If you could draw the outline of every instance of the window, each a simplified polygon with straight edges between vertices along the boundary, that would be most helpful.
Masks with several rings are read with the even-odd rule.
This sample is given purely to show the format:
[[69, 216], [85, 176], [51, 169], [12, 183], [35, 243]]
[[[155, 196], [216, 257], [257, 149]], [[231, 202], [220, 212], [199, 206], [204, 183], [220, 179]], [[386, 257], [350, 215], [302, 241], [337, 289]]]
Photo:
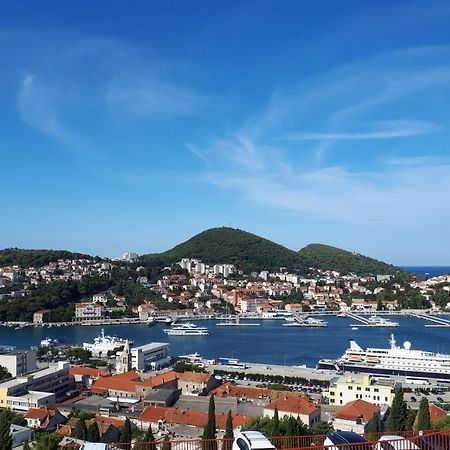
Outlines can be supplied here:
[[370, 388], [367, 388], [366, 386], [365, 390], [366, 392], [370, 391]]
[[357, 387], [357, 390], [360, 391], [361, 389], [361, 387]]
[[348, 390], [352, 390], [354, 388], [352, 386], [348, 386]]
[[379, 389], [378, 388], [374, 388], [374, 392], [379, 392]]
[[238, 438], [236, 443], [240, 449], [241, 450], [250, 450], [248, 445], [242, 438]]

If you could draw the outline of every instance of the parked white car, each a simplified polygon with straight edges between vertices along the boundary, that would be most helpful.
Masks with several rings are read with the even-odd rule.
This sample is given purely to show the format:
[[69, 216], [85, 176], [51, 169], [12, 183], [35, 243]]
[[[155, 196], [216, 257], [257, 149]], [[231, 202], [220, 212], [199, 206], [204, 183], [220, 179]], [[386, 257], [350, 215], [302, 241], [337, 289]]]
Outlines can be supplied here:
[[420, 450], [420, 447], [411, 442], [407, 439], [403, 437], [395, 435], [386, 435], [381, 437], [375, 447], [375, 450]]
[[239, 433], [233, 442], [232, 450], [276, 450], [274, 446], [266, 436], [260, 432], [256, 431], [245, 431]]

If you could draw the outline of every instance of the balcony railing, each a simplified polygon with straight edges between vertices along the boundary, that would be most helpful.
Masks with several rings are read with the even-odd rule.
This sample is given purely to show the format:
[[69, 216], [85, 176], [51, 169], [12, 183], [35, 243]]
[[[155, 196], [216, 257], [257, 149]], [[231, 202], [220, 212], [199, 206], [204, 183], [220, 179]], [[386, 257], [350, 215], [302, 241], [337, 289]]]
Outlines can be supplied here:
[[[282, 450], [286, 449], [293, 450], [418, 450], [450, 450], [450, 429], [443, 430], [433, 430], [421, 433], [407, 431], [394, 434], [401, 438], [393, 439], [379, 440], [386, 433], [371, 433], [364, 436], [368, 442], [325, 445], [326, 435], [320, 435], [271, 437], [270, 440], [277, 449]], [[228, 450], [232, 449], [233, 439], [217, 439], [213, 440], [191, 439], [189, 440], [179, 440], [136, 443], [115, 443], [109, 444], [111, 450]], [[63, 447], [65, 449], [78, 449], [79, 445], [70, 444]]]

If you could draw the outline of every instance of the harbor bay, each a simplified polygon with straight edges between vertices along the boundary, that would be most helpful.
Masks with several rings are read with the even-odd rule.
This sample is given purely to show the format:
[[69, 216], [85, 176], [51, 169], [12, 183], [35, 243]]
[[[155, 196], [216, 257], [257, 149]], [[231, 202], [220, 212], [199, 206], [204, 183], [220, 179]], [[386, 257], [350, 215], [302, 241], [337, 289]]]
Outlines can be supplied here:
[[[404, 341], [411, 341], [412, 348], [450, 354], [450, 332], [449, 328], [434, 328], [426, 327], [427, 322], [419, 318], [395, 315], [390, 318], [400, 323], [398, 328], [380, 328], [360, 327], [356, 330], [351, 328], [355, 321], [348, 317], [325, 316], [328, 327], [307, 328], [281, 326], [285, 322], [278, 320], [260, 320], [261, 326], [239, 327], [230, 327], [216, 326], [219, 322], [214, 320], [196, 321], [197, 325], [207, 327], [209, 331], [209, 336], [169, 336], [163, 331], [168, 328], [163, 322], [150, 327], [144, 325], [124, 325], [104, 326], [105, 334], [131, 339], [137, 346], [151, 341], [171, 343], [171, 356], [187, 354], [198, 352], [205, 358], [232, 357], [247, 362], [293, 366], [300, 365], [315, 367], [320, 358], [339, 358], [348, 347], [349, 340], [354, 339], [363, 347], [387, 347], [392, 332], [401, 346]], [[42, 339], [49, 337], [68, 345], [80, 345], [84, 342], [90, 342], [99, 335], [102, 327], [98, 326], [71, 326], [69, 327], [28, 327], [15, 330], [5, 327], [0, 327], [0, 344], [6, 346], [10, 345], [20, 349], [25, 349], [31, 346], [38, 346]], [[442, 318], [450, 319], [443, 314]]]

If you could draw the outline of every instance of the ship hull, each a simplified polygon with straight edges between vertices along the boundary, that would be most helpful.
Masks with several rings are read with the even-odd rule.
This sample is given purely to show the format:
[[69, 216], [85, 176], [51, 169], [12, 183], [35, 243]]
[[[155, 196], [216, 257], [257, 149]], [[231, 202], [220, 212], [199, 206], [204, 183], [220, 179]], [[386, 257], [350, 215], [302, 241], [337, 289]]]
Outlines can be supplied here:
[[318, 369], [333, 370], [339, 370], [343, 371], [367, 373], [375, 375], [377, 374], [416, 377], [424, 378], [445, 379], [450, 379], [450, 373], [439, 373], [428, 371], [401, 370], [395, 369], [383, 368], [361, 365], [347, 364], [337, 361], [319, 361], [317, 367]]

